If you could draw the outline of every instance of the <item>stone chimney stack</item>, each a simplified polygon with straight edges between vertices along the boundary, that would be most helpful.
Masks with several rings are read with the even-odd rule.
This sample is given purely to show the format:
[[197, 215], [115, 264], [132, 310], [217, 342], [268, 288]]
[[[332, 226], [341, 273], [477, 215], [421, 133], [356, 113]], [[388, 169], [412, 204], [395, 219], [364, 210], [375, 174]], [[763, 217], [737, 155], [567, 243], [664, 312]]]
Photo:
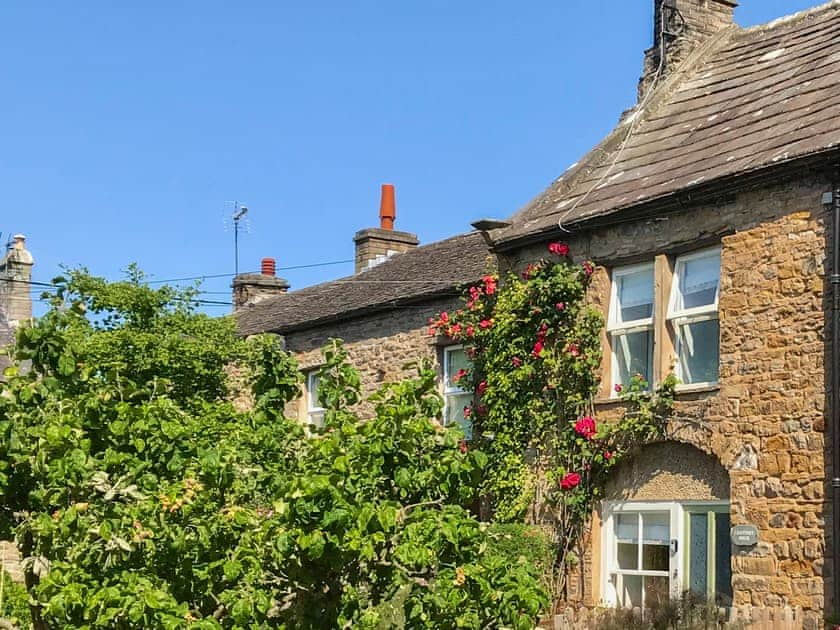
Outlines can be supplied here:
[[235, 277], [232, 284], [234, 312], [245, 306], [256, 304], [268, 298], [288, 292], [290, 286], [287, 280], [276, 277], [276, 261], [272, 258], [263, 258], [261, 262], [261, 274], [240, 274]]
[[738, 3], [734, 0], [654, 0], [654, 44], [645, 54], [643, 74], [639, 84], [639, 100], [643, 98], [661, 66], [660, 76], [665, 76], [675, 68], [699, 45], [715, 34], [726, 28], [734, 25], [734, 11]]
[[393, 230], [396, 217], [395, 190], [393, 184], [382, 184], [380, 211], [380, 227], [361, 230], [354, 235], [355, 251], [355, 273], [357, 274], [375, 266], [394, 254], [404, 252], [417, 247], [419, 242], [416, 234]]
[[30, 320], [32, 316], [31, 282], [34, 259], [25, 246], [26, 236], [17, 233], [13, 238], [13, 244], [0, 261], [0, 327], [4, 326], [3, 318], [10, 331], [16, 328], [19, 324]]

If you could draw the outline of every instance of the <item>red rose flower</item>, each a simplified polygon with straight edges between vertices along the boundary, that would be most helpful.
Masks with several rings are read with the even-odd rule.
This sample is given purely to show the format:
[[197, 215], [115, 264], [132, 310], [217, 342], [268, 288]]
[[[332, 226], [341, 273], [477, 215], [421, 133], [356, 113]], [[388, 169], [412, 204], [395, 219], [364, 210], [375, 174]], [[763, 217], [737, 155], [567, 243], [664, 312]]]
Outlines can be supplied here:
[[518, 357], [513, 357], [512, 362], [515, 368], [516, 367], [517, 368], [521, 366], [522, 362], [520, 358]]
[[603, 454], [603, 458], [606, 460], [610, 460], [612, 458], [613, 454], [609, 451], [605, 451]]
[[461, 453], [466, 453], [468, 450], [468, 445], [466, 440], [461, 440], [459, 443], [459, 449]]
[[444, 325], [445, 324], [449, 321], [449, 317], [447, 312], [445, 311], [440, 314], [440, 323], [441, 321]]
[[575, 357], [579, 357], [581, 353], [580, 354], [580, 349], [578, 344], [576, 343], [572, 343], [568, 345], [567, 350], [571, 356]]
[[588, 416], [584, 416], [577, 421], [574, 426], [576, 433], [590, 440], [593, 438], [597, 430], [595, 420]]
[[479, 322], [479, 326], [483, 331], [492, 327], [492, 320], [488, 320], [484, 319], [486, 320], [482, 320]]
[[477, 392], [479, 395], [483, 395], [486, 390], [487, 386], [487, 385], [486, 381], [482, 381], [478, 384], [477, 388]]
[[470, 325], [469, 324], [466, 328], [466, 333], [468, 337], [473, 337], [475, 332], [474, 326]]
[[548, 249], [550, 253], [559, 256], [567, 256], [569, 252], [569, 247], [567, 244], [560, 242], [553, 242], [548, 245]]
[[591, 276], [594, 272], [594, 268], [593, 264], [589, 261], [585, 261], [582, 265], [585, 273], [587, 276]]
[[465, 406], [463, 409], [463, 415], [465, 419], [469, 419], [471, 415], [472, 411], [470, 406]]
[[558, 311], [563, 311], [565, 308], [565, 303], [561, 302], [558, 302], [555, 306]]
[[581, 478], [578, 473], [571, 472], [566, 474], [562, 479], [560, 483], [562, 490], [570, 490], [580, 484]]
[[451, 327], [450, 332], [450, 336], [452, 337], [456, 336], [460, 334], [462, 329], [461, 324], [455, 324]]
[[492, 275], [487, 275], [483, 277], [483, 281], [485, 285], [485, 291], [486, 295], [490, 296], [494, 294], [496, 290], [496, 280]]
[[535, 358], [539, 358], [544, 346], [542, 341], [538, 340], [534, 345], [533, 349], [532, 354]]
[[452, 378], [452, 382], [456, 383], [463, 378], [467, 374], [466, 370], [462, 369], [459, 369]]
[[623, 387], [621, 384], [618, 384], [614, 385], [614, 391], [617, 393], [621, 393], [623, 389]]

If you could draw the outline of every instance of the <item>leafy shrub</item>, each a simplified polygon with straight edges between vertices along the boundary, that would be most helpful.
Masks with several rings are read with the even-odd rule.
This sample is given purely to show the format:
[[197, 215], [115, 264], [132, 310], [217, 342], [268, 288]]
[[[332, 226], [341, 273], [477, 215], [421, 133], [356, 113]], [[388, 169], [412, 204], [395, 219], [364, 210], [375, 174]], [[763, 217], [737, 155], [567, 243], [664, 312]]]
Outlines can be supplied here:
[[508, 566], [514, 566], [520, 563], [533, 567], [535, 571], [548, 586], [551, 582], [556, 552], [556, 547], [551, 538], [551, 533], [540, 527], [521, 523], [493, 523], [488, 527], [487, 548], [487, 556], [497, 557]]
[[0, 619], [4, 619], [13, 624], [22, 627], [28, 627], [29, 614], [28, 593], [23, 585], [12, 581], [11, 577], [5, 570], [2, 579], [2, 597], [0, 597]]
[[[285, 404], [299, 394], [300, 373], [273, 336], [239, 340], [230, 318], [212, 319], [193, 311], [193, 292], [149, 288], [135, 269], [127, 282], [109, 284], [80, 270], [56, 281], [56, 294], [48, 313], [18, 335], [16, 359], [31, 361], [31, 371], [9, 369], [0, 388], [0, 505], [17, 516], [16, 533], [38, 607], [34, 628], [370, 628], [393, 627], [432, 628], [532, 627], [548, 600], [532, 568], [487, 554], [487, 529], [464, 508], [474, 501], [487, 456], [464, 446], [457, 430], [446, 430], [436, 421], [442, 406], [431, 369], [420, 367], [417, 379], [386, 386], [374, 397], [375, 417], [363, 421], [349, 410], [360, 397], [358, 374], [347, 364], [340, 342], [326, 347], [320, 387], [327, 427], [310, 432], [282, 416]], [[235, 361], [251, 378], [255, 409], [241, 414], [230, 402], [225, 367]]]

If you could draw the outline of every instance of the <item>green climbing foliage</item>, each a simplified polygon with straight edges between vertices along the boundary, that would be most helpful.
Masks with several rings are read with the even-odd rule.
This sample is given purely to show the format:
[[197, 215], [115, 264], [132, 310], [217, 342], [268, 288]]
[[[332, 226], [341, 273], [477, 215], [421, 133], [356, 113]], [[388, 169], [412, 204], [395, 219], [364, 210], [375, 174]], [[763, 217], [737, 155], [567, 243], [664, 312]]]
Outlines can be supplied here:
[[654, 393], [640, 374], [620, 390], [627, 408], [622, 419], [612, 422], [596, 421], [593, 401], [599, 386], [598, 372], [602, 361], [601, 336], [604, 318], [586, 302], [587, 291], [595, 267], [589, 262], [573, 264], [565, 243], [550, 243], [549, 257], [528, 265], [521, 275], [510, 273], [502, 281], [491, 272], [466, 293], [464, 307], [453, 313], [444, 312], [430, 321], [430, 334], [442, 335], [462, 344], [473, 367], [454, 376], [462, 388], [475, 392], [473, 403], [464, 409], [464, 415], [472, 421], [476, 446], [487, 452], [489, 463], [482, 488], [492, 505], [494, 521], [517, 522], [528, 516], [534, 523], [553, 522], [558, 550], [555, 565], [557, 596], [562, 596], [566, 565], [575, 561], [574, 546], [579, 542], [597, 500], [601, 497], [610, 470], [636, 447], [662, 437], [673, 397], [674, 377], [668, 377]]

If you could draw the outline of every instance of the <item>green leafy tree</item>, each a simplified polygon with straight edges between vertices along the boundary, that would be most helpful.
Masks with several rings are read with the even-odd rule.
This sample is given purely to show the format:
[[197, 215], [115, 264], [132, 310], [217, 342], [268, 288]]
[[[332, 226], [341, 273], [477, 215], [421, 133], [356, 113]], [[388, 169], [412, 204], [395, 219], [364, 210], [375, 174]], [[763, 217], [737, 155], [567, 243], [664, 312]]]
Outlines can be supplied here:
[[[321, 389], [327, 427], [311, 432], [282, 416], [285, 404], [299, 395], [300, 372], [275, 337], [238, 338], [231, 318], [211, 318], [194, 311], [194, 290], [149, 287], [140, 272], [132, 268], [126, 282], [108, 283], [81, 270], [58, 279], [49, 312], [19, 334], [14, 356], [22, 366], [8, 369], [0, 393], [0, 507], [22, 550], [34, 628], [423, 628], [532, 627], [547, 598], [530, 566], [486, 552], [488, 532], [463, 506], [474, 501], [486, 455], [464, 447], [457, 432], [437, 424], [441, 404], [430, 369], [420, 367], [417, 379], [387, 386], [375, 396], [376, 417], [363, 422], [349, 410], [360, 398], [358, 374], [348, 366], [339, 341], [326, 347]], [[246, 375], [252, 386], [253, 410], [242, 413], [232, 405], [228, 374], [233, 367]]]

